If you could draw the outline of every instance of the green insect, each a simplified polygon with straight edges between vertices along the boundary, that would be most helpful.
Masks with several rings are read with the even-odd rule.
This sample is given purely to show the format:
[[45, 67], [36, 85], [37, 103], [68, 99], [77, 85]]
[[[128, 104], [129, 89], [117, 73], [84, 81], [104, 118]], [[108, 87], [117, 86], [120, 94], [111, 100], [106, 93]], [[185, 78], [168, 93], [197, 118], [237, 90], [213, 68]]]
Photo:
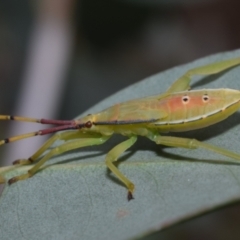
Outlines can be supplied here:
[[[128, 200], [133, 199], [134, 185], [114, 164], [121, 154], [133, 145], [136, 141], [138, 135], [146, 137], [158, 144], [167, 146], [187, 148], [190, 149], [203, 148], [234, 159], [240, 160], [240, 155], [222, 148], [192, 139], [159, 135], [165, 132], [180, 132], [203, 128], [221, 121], [236, 112], [240, 107], [240, 91], [232, 89], [211, 89], [193, 90], [189, 91], [191, 78], [194, 75], [208, 75], [215, 74], [240, 64], [240, 58], [214, 63], [204, 66], [195, 68], [188, 71], [181, 77], [175, 81], [165, 93], [158, 95], [132, 100], [115, 105], [95, 114], [91, 114], [79, 119], [67, 121], [63, 120], [58, 120], [38, 119], [23, 117], [4, 115], [0, 115], [0, 120], [11, 120], [55, 125], [55, 127], [21, 135], [5, 139], [0, 141], [0, 145], [30, 137], [39, 135], [43, 135], [57, 132], [39, 149], [29, 159], [19, 159], [12, 163], [23, 165], [32, 163], [39, 159], [42, 154], [57, 140], [67, 141], [59, 146], [54, 148], [47, 153], [25, 174], [8, 179], [9, 184], [32, 177], [40, 168], [45, 162], [55, 155], [83, 147], [102, 144], [110, 138], [114, 133], [121, 134], [129, 138], [117, 145], [107, 153], [105, 160], [106, 165], [115, 175], [128, 189]], [[62, 132], [64, 130], [72, 130]]]

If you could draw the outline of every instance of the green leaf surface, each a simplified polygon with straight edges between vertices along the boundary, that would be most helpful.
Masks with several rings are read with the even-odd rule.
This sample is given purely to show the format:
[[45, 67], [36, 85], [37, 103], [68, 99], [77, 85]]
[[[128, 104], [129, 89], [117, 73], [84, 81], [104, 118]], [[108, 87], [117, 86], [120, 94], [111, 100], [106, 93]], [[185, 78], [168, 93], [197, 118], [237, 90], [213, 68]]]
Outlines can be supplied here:
[[[5, 186], [0, 202], [0, 240], [12, 239], [25, 240], [45, 239], [92, 240], [117, 240], [137, 238], [180, 221], [240, 199], [240, 165], [232, 162], [225, 157], [201, 149], [193, 150], [160, 146], [144, 138], [139, 138], [138, 142], [121, 157], [118, 167], [125, 175], [135, 183], [136, 189], [134, 195], [135, 199], [129, 202], [126, 197], [127, 190], [107, 169], [104, 162], [105, 155], [113, 146], [124, 139], [122, 136], [115, 136], [101, 146], [85, 148], [77, 151], [67, 153], [50, 160], [46, 167], [30, 179], [18, 182], [10, 186]], [[234, 51], [215, 55], [154, 75], [115, 94], [90, 109], [87, 113], [93, 113], [119, 102], [154, 94], [166, 91], [172, 83], [188, 69], [213, 62], [240, 56], [240, 51]], [[240, 114], [236, 113], [224, 121], [204, 129], [175, 135], [194, 138], [220, 146], [239, 153], [240, 125], [239, 127]], [[227, 88], [240, 89], [240, 67], [236, 67], [223, 73], [203, 78], [194, 77], [192, 88]], [[0, 174], [7, 179], [11, 177], [25, 172], [30, 166], [18, 167], [0, 168]]]

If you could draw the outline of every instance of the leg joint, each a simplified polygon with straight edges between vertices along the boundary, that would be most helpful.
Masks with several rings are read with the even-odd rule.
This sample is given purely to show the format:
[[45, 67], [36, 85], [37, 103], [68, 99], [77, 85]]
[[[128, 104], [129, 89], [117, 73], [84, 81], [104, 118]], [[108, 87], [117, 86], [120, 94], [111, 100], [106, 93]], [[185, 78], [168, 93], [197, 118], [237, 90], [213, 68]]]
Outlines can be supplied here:
[[198, 147], [198, 141], [195, 139], [191, 139], [189, 142], [189, 147], [190, 149], [194, 149]]

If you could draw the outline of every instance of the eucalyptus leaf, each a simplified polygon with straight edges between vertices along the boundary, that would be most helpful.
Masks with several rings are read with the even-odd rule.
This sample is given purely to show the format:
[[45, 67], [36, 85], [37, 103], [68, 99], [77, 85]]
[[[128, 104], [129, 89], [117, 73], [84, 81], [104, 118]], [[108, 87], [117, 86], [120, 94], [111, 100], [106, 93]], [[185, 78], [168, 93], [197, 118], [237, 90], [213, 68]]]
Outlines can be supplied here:
[[[104, 162], [105, 155], [111, 148], [125, 138], [121, 136], [114, 136], [103, 145], [84, 148], [58, 156], [50, 160], [43, 169], [31, 178], [24, 181], [20, 181], [10, 186], [6, 185], [0, 200], [0, 240], [15, 239], [23, 240], [30, 239], [34, 240], [40, 239], [97, 240], [117, 240], [138, 238], [178, 222], [195, 216], [240, 199], [240, 165], [230, 159], [202, 149], [193, 150], [160, 146], [144, 138], [139, 138], [138, 142], [123, 155], [119, 160], [118, 168], [130, 179], [135, 183], [136, 189], [134, 195], [135, 199], [129, 202], [127, 200], [127, 190], [107, 169]], [[213, 55], [150, 77], [111, 96], [90, 109], [84, 114], [97, 112], [116, 103], [166, 91], [173, 82], [189, 69], [210, 63], [240, 56], [240, 50]], [[224, 121], [204, 129], [173, 135], [195, 138], [239, 153], [240, 126], [239, 128], [240, 113], [236, 113]], [[227, 88], [240, 89], [240, 67], [236, 67], [222, 73], [202, 78], [195, 76], [191, 88]], [[1, 178], [7, 179], [27, 171], [31, 166], [12, 166], [0, 169]]]

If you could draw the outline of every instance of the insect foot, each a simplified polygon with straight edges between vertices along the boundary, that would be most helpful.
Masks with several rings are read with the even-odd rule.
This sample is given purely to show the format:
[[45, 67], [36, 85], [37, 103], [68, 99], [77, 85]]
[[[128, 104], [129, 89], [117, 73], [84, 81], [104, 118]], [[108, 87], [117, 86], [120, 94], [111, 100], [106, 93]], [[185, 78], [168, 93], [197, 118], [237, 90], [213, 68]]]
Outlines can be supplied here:
[[22, 160], [18, 159], [14, 161], [11, 163], [14, 165], [20, 164], [20, 161]]
[[134, 199], [133, 195], [134, 189], [135, 187], [133, 183], [129, 183], [128, 188], [128, 195], [127, 196], [129, 202], [131, 200]]
[[16, 165], [23, 165], [30, 164], [34, 161], [30, 158], [28, 159], [18, 159], [12, 162], [14, 163], [11, 164]]
[[127, 197], [128, 201], [133, 200], [134, 199], [133, 195], [131, 191], [128, 191], [128, 193]]
[[17, 177], [14, 177], [8, 180], [8, 184], [10, 185], [18, 181]]
[[23, 174], [12, 178], [8, 180], [9, 185], [10, 185], [20, 180], [24, 180], [30, 178], [33, 174], [33, 172], [32, 174], [30, 170], [25, 174]]

